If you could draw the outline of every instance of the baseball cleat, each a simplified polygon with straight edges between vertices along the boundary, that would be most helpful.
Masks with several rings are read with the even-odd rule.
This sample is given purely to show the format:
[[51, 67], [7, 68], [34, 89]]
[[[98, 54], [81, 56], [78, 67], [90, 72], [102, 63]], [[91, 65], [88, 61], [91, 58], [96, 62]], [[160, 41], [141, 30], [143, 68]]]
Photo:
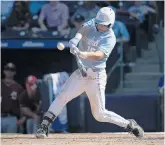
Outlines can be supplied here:
[[36, 134], [36, 138], [41, 139], [42, 139], [48, 136], [48, 127], [46, 125], [42, 124], [42, 126], [41, 124], [37, 130]]
[[135, 120], [132, 119], [128, 121], [130, 121], [130, 122], [126, 129], [126, 131], [127, 131], [133, 134], [138, 138], [143, 138], [144, 136], [144, 131], [141, 126], [137, 124]]

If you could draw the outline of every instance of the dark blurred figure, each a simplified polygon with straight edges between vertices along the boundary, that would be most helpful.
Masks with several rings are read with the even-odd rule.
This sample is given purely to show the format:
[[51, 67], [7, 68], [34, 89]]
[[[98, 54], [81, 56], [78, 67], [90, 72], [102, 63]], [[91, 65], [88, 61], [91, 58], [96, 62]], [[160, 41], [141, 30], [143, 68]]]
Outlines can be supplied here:
[[159, 16], [158, 14], [158, 22], [163, 24], [161, 24], [164, 28], [164, 23], [163, 25], [164, 21], [164, 1], [156, 1], [158, 12]]
[[156, 10], [148, 6], [144, 3], [141, 1], [135, 1], [133, 6], [131, 6], [128, 10], [132, 15], [133, 16], [137, 18], [140, 22], [141, 23], [140, 27], [148, 33], [148, 24], [149, 26], [148, 21], [148, 14], [149, 12], [156, 13]]
[[36, 83], [37, 79], [35, 76], [31, 75], [29, 76], [28, 76], [25, 83], [26, 89], [25, 91], [21, 93], [20, 98], [20, 108], [23, 115], [26, 116], [27, 120], [26, 125], [26, 130], [28, 134], [32, 134], [36, 132], [38, 123], [39, 123], [40, 119], [40, 95], [39, 90]]
[[21, 1], [15, 1], [12, 13], [11, 14], [8, 19], [7, 23], [7, 27], [12, 28], [14, 30], [18, 31], [23, 30], [27, 30], [29, 27], [29, 25], [31, 17], [29, 12], [28, 3], [29, 2]]
[[69, 38], [73, 38], [77, 32], [83, 24], [85, 19], [82, 15], [77, 14], [74, 19], [74, 28], [71, 29], [70, 32]]
[[16, 67], [13, 63], [9, 63], [4, 66], [4, 73], [5, 77], [1, 82], [1, 125], [2, 133], [17, 133], [18, 130], [17, 129], [25, 122], [25, 118], [19, 118], [21, 117], [20, 113], [19, 100], [19, 96], [20, 94], [23, 90], [22, 86], [19, 84], [14, 80], [14, 76], [16, 75]]
[[132, 18], [136, 18], [140, 23], [137, 31], [134, 29], [132, 33], [131, 42], [134, 46], [136, 43], [136, 46], [137, 56], [140, 57], [142, 56], [141, 51], [141, 49], [148, 49], [148, 43], [152, 34], [152, 29], [151, 29], [153, 24], [149, 21], [149, 14], [152, 13], [156, 13], [156, 10], [150, 7], [143, 2], [141, 1], [134, 1], [134, 5], [129, 8], [128, 10], [130, 13], [132, 17]]
[[74, 14], [71, 19], [71, 20], [74, 25], [75, 20], [74, 22], [76, 16], [78, 15], [78, 14], [83, 16], [85, 19], [85, 21], [87, 21], [95, 17], [97, 13], [100, 8], [96, 5], [96, 2], [92, 1], [84, 1], [84, 5], [81, 7], [77, 8], [77, 10]]

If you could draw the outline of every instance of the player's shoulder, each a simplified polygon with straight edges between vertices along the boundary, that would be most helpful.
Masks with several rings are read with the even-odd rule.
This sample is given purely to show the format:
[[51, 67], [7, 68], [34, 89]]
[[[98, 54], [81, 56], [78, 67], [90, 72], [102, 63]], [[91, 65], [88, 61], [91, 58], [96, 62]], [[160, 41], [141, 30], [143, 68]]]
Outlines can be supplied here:
[[95, 23], [95, 18], [94, 18], [92, 19], [91, 19], [84, 23], [83, 26], [94, 27]]
[[113, 31], [114, 30], [109, 30], [109, 31], [101, 36], [100, 43], [107, 45], [115, 45], [116, 43], [116, 37]]
[[88, 21], [83, 24], [82, 23], [81, 30], [82, 30], [86, 32], [87, 32], [91, 31], [95, 29], [94, 24], [94, 19], [92, 19]]
[[110, 29], [106, 36], [103, 38], [107, 40], [105, 41], [108, 43], [116, 43], [116, 37], [113, 30], [111, 29]]
[[114, 33], [113, 29], [109, 29], [109, 31], [108, 32], [104, 34], [104, 38], [109, 39], [115, 39], [116, 37]]

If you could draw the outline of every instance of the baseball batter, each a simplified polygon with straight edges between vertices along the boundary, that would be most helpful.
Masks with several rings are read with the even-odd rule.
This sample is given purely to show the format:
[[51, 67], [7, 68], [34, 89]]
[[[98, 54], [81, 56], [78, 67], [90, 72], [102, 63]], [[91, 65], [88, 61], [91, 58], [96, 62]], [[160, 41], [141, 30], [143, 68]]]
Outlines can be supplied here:
[[107, 78], [105, 69], [106, 67], [106, 62], [116, 43], [116, 39], [114, 33], [112, 29], [115, 19], [115, 13], [111, 8], [107, 7], [102, 7], [98, 12], [96, 18], [92, 19], [83, 25], [81, 29], [77, 33], [75, 37], [69, 41], [70, 47], [70, 52], [73, 54], [77, 53], [81, 59], [84, 65], [87, 70], [87, 77], [83, 77], [80, 72], [79, 69], [74, 72], [66, 82], [63, 87], [61, 91], [56, 98], [52, 103], [45, 115], [42, 122], [37, 131], [36, 136], [38, 138], [45, 138], [48, 134], [48, 129], [50, 125], [55, 119], [59, 114], [65, 105], [70, 101], [78, 96], [84, 92], [86, 92], [90, 102], [92, 113], [95, 119], [100, 122], [106, 122], [115, 124], [123, 128], [132, 133], [137, 137], [143, 137], [144, 133], [143, 129], [133, 120], [127, 120], [115, 113], [111, 111], [105, 110], [105, 90], [106, 82]]

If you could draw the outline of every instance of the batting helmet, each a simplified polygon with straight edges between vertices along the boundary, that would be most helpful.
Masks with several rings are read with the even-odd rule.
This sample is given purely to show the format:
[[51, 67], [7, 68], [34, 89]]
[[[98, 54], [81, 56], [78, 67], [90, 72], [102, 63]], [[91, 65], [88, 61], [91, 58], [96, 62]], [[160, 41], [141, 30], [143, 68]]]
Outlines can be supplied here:
[[107, 26], [112, 27], [115, 21], [115, 12], [109, 7], [104, 7], [100, 9], [97, 14], [95, 19], [95, 23], [102, 24]]

